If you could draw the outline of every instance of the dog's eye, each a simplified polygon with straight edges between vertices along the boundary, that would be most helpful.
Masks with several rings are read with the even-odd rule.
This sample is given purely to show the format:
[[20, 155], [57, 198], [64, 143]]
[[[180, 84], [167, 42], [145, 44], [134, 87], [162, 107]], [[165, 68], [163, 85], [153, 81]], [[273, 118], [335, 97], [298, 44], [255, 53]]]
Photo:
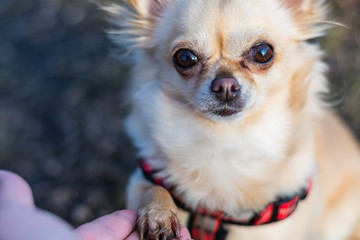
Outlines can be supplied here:
[[256, 45], [255, 45], [251, 51], [250, 54], [250, 58], [252, 58], [256, 63], [265, 64], [270, 62], [273, 58], [274, 54], [273, 47], [270, 45], [266, 43], [260, 43]]
[[187, 69], [193, 67], [198, 61], [198, 57], [191, 51], [187, 49], [180, 49], [175, 53], [173, 58], [175, 65], [183, 69]]

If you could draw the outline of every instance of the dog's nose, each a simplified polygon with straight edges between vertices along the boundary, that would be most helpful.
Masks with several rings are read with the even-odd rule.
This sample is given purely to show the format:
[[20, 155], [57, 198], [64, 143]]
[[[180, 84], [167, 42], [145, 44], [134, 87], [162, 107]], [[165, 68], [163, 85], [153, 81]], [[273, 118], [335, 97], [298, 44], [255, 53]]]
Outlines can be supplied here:
[[238, 94], [240, 90], [240, 86], [237, 80], [233, 78], [219, 78], [221, 79], [216, 79], [212, 82], [211, 86], [211, 90], [214, 92], [216, 97], [220, 100], [227, 101], [235, 99]]

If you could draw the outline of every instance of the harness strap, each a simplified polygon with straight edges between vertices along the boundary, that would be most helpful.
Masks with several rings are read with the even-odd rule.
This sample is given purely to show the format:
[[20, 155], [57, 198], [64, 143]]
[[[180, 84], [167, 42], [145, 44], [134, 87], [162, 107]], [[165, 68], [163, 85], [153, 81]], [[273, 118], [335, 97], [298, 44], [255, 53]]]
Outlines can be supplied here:
[[218, 212], [209, 211], [205, 208], [200, 207], [194, 211], [193, 209], [189, 208], [186, 204], [174, 191], [174, 187], [168, 186], [164, 183], [163, 179], [156, 177], [156, 175], [159, 171], [153, 169], [151, 165], [144, 160], [146, 159], [141, 159], [141, 168], [146, 179], [147, 179], [154, 184], [166, 188], [172, 196], [176, 205], [180, 208], [191, 213], [188, 222], [188, 229], [190, 230], [191, 234], [194, 239], [209, 240], [221, 240], [225, 239], [227, 232], [222, 225], [227, 224], [231, 224], [243, 226], [257, 226], [280, 221], [290, 216], [295, 210], [300, 200], [304, 200], [310, 191], [312, 186], [312, 180], [309, 179], [307, 188], [302, 190], [299, 194], [291, 196], [280, 198], [278, 200], [267, 205], [263, 211], [259, 212], [254, 212], [253, 217], [249, 219], [237, 219], [223, 212], [217, 211]]
[[190, 230], [192, 238], [194, 239], [211, 240], [225, 240], [226, 237], [228, 232], [223, 228], [223, 226], [221, 216], [214, 221], [211, 217], [201, 214], [199, 214], [195, 212], [191, 212], [190, 215], [188, 223], [188, 229]]

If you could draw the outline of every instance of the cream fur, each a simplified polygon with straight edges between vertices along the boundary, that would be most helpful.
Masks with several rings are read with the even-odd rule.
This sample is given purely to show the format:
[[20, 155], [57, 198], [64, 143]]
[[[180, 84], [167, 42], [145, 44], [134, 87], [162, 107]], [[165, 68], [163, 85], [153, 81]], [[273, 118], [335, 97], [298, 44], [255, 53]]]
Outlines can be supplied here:
[[[191, 207], [203, 205], [211, 209], [224, 211], [237, 217], [246, 217], [253, 211], [261, 210], [278, 196], [297, 192], [304, 186], [309, 176], [314, 178], [314, 188], [307, 200], [301, 203], [293, 216], [281, 222], [262, 227], [248, 228], [228, 226], [230, 231], [228, 239], [349, 239], [360, 219], [360, 206], [357, 202], [360, 196], [360, 154], [355, 141], [342, 124], [322, 103], [320, 94], [327, 91], [324, 74], [326, 67], [321, 61], [322, 54], [318, 47], [304, 41], [322, 35], [326, 27], [324, 1], [253, 0], [132, 0], [130, 7], [110, 6], [105, 9], [111, 13], [116, 27], [112, 35], [116, 42], [131, 51], [134, 62], [132, 88], [132, 110], [127, 120], [127, 129], [139, 151], [139, 155], [146, 158], [158, 169], [163, 170], [159, 173], [168, 184], [176, 186], [176, 190]], [[220, 117], [204, 111], [214, 104], [206, 98], [216, 71], [221, 68], [229, 69], [248, 95], [244, 111], [229, 117]], [[184, 80], [175, 69], [172, 62], [172, 53], [180, 43], [206, 57], [207, 71]], [[258, 39], [272, 43], [276, 54], [273, 65], [267, 71], [254, 68], [242, 69], [237, 62]], [[128, 192], [130, 208], [139, 208], [143, 192], [151, 186], [138, 171], [132, 177]], [[302, 5], [293, 10], [290, 3]]]

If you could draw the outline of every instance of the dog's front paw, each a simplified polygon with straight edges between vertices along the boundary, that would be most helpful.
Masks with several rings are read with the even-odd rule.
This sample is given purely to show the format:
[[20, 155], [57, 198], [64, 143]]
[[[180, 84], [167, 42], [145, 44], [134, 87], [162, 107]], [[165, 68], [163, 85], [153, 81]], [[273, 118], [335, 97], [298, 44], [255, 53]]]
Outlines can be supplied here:
[[138, 230], [141, 240], [167, 240], [176, 239], [180, 240], [180, 224], [176, 213], [170, 210], [158, 209], [149, 207], [145, 207], [139, 212], [138, 225]]

